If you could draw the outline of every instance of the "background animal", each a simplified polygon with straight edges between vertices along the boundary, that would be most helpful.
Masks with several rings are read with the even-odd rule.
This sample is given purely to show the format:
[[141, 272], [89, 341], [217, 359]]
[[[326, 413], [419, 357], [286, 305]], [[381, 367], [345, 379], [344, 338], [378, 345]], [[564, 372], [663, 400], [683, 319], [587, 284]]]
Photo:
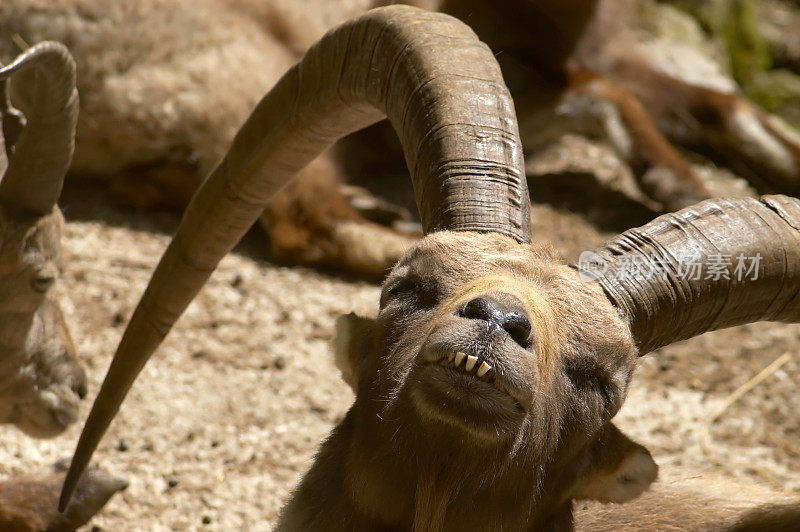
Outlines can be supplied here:
[[[279, 525], [283, 529], [394, 526], [433, 529], [474, 525], [491, 528], [572, 527], [572, 498], [624, 502], [655, 479], [655, 464], [641, 449], [610, 466], [602, 458], [620, 434], [608, 423], [623, 403], [636, 356], [712, 329], [761, 320], [797, 321], [795, 258], [800, 207], [791, 197], [775, 196], [756, 201], [712, 200], [619, 235], [595, 253], [609, 266], [590, 284], [546, 249], [529, 245], [528, 200], [512, 109], [492, 57], [465, 27], [453, 19], [410, 9], [388, 9], [371, 12], [325, 36], [259, 103], [234, 140], [231, 149], [193, 199], [128, 326], [82, 434], [66, 481], [60, 505], [66, 505], [77, 481], [138, 373], [225, 255], [243, 235], [281, 184], [336, 138], [376, 120], [378, 109], [389, 116], [406, 150], [426, 237], [406, 254], [385, 283], [378, 318], [368, 333], [356, 335], [346, 348], [357, 393], [356, 405], [324, 444], [319, 457], [290, 502]], [[687, 251], [694, 251], [701, 262], [735, 250], [764, 257], [764, 275], [744, 280], [681, 277], [676, 262]], [[625, 259], [652, 255], [666, 270], [671, 282], [657, 273], [641, 279]], [[473, 506], [476, 495], [488, 503], [481, 511]], [[623, 486], [619, 492], [607, 489], [608, 482]], [[599, 472], [604, 479], [598, 487], [592, 474]], [[452, 447], [454, 433], [463, 444]]]
[[[0, 70], [0, 115], [5, 143], [0, 145], [0, 309], [0, 422], [14, 424], [30, 436], [54, 437], [78, 418], [78, 400], [87, 393], [84, 369], [79, 361], [53, 287], [59, 276], [63, 218], [56, 204], [69, 163], [78, 108], [74, 63], [64, 47], [55, 43], [43, 43], [31, 49]], [[20, 87], [29, 105], [24, 117], [10, 105], [7, 90], [9, 77], [18, 73]]]
[[[6, 2], [0, 15], [5, 22], [0, 37], [0, 53], [14, 53], [14, 40], [58, 39], [69, 44], [80, 65], [79, 89], [84, 96], [73, 174], [110, 179], [119, 196], [134, 205], [183, 207], [196, 186], [219, 159], [250, 108], [307, 47], [332, 25], [379, 2], [362, 0], [288, 2], [283, 0], [194, 3], [152, 1], [124, 7], [112, 2], [64, 1], [56, 2]], [[522, 118], [523, 140], [531, 153], [569, 129], [603, 139], [631, 171], [636, 183], [626, 187], [645, 216], [661, 209], [672, 210], [721, 191], [714, 179], [710, 184], [662, 134], [731, 165], [763, 189], [792, 193], [797, 182], [797, 141], [791, 131], [735, 93], [737, 87], [712, 63], [684, 46], [679, 60], [658, 55], [673, 45], [652, 46], [654, 39], [641, 38], [644, 24], [633, 15], [649, 8], [655, 19], [663, 16], [651, 3], [621, 0], [553, 2], [549, 0], [415, 2], [451, 13], [467, 21], [496, 52]], [[319, 159], [270, 206], [261, 221], [269, 234], [272, 257], [292, 263], [327, 265], [380, 277], [409, 243], [408, 213], [353, 188], [342, 189], [344, 173], [374, 187], [380, 176], [404, 171], [387, 163], [391, 147], [370, 148], [382, 134], [372, 132], [367, 143], [357, 142], [341, 155]], [[369, 151], [379, 164], [360, 162]], [[171, 22], [182, 12], [182, 32]], [[388, 191], [393, 202], [403, 195]], [[366, 240], [380, 245], [359, 246]]]
[[[0, 422], [14, 425], [28, 436], [51, 438], [62, 432], [77, 419], [79, 399], [87, 394], [85, 370], [78, 357], [54, 289], [61, 265], [61, 236], [65, 220], [56, 204], [71, 156], [78, 104], [75, 82], [75, 65], [67, 50], [59, 43], [45, 42], [36, 45], [0, 69], [0, 175], [0, 339]], [[94, 468], [81, 482], [80, 495], [62, 516], [56, 511], [57, 491], [65, 475], [45, 479], [17, 476], [0, 481], [0, 529], [17, 531], [74, 530], [89, 520], [125, 482]], [[8, 82], [13, 75], [27, 104], [27, 113], [20, 113], [9, 101]]]

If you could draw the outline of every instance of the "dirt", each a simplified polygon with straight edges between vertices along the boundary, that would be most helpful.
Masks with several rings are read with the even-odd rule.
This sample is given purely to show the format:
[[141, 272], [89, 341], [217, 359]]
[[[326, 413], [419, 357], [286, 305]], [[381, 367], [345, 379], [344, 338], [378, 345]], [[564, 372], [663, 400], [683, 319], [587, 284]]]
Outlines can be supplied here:
[[[266, 256], [263, 236], [255, 230], [223, 263], [141, 375], [95, 456], [107, 469], [128, 479], [131, 485], [86, 527], [111, 531], [210, 530], [270, 530], [287, 495], [309, 465], [315, 449], [352, 402], [352, 394], [339, 377], [328, 346], [337, 314], [352, 311], [367, 314], [376, 311], [379, 286], [332, 273], [272, 264]], [[665, 348], [642, 359], [626, 404], [616, 420], [623, 429], [650, 448], [664, 472], [688, 471], [695, 475], [714, 474], [800, 493], [800, 372], [800, 325], [757, 324], [709, 334]], [[126, 322], [178, 220], [177, 214], [117, 209], [100, 186], [70, 186], [61, 201], [68, 221], [64, 278], [60, 286], [62, 300], [80, 352], [88, 367], [93, 398]], [[596, 245], [626, 224], [645, 223], [651, 211], [621, 194], [596, 195], [601, 188], [577, 172], [573, 176], [542, 177], [535, 207], [537, 238], [550, 239], [567, 255]], [[48, 441], [31, 440], [8, 426], [0, 428], [0, 475], [45, 471], [54, 461], [71, 454], [81, 427], [75, 425], [64, 436]], [[732, 392], [785, 352], [792, 359], [723, 412], [712, 426], [706, 420]], [[704, 430], [711, 432], [707, 446], [703, 445]]]

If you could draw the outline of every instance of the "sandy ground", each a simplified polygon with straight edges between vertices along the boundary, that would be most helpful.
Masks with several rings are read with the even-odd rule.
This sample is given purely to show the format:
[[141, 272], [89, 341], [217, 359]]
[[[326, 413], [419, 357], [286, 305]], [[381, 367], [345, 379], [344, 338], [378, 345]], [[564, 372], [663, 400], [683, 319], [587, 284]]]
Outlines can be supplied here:
[[[112, 472], [128, 478], [131, 486], [87, 526], [109, 531], [210, 530], [269, 530], [286, 496], [309, 465], [317, 445], [352, 402], [352, 394], [340, 380], [328, 347], [336, 315], [350, 311], [369, 313], [377, 308], [379, 288], [374, 284], [326, 273], [271, 264], [264, 253], [263, 236], [254, 231], [224, 262], [139, 378], [95, 458]], [[627, 403], [617, 418], [619, 425], [651, 450], [668, 478], [677, 470], [697, 475], [714, 474], [800, 493], [800, 395], [796, 390], [800, 377], [800, 326], [758, 324], [713, 333], [663, 349], [641, 360]], [[175, 215], [117, 209], [98, 187], [70, 188], [62, 200], [68, 224], [65, 242], [67, 268], [60, 288], [65, 310], [80, 352], [88, 367], [93, 398], [127, 319], [179, 219]], [[596, 245], [613, 232], [647, 220], [648, 210], [612, 192], [603, 196], [591, 187], [580, 194], [558, 195], [564, 176], [543, 187], [536, 208], [537, 236], [551, 239], [567, 254]], [[64, 436], [48, 441], [34, 441], [7, 427], [0, 428], [0, 474], [42, 471], [72, 452], [80, 427], [74, 426]], [[711, 427], [706, 419], [739, 386], [786, 351], [794, 358], [728, 408]], [[710, 445], [704, 448], [702, 435], [710, 428]]]

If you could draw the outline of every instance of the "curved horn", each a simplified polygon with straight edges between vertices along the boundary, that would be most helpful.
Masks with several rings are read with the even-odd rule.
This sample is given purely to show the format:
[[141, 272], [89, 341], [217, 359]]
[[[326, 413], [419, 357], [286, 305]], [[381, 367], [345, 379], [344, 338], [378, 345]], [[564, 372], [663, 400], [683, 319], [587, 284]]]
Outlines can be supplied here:
[[[13, 153], [9, 152], [8, 166], [0, 184], [0, 200], [39, 213], [49, 213], [57, 201], [72, 157], [78, 110], [75, 63], [65, 46], [56, 42], [48, 41], [37, 44], [21, 54], [11, 63], [0, 70], [0, 80], [5, 80], [14, 73], [31, 68], [35, 71], [23, 79], [18, 91], [30, 101], [30, 108], [27, 112], [27, 123], [17, 139], [5, 139], [13, 145]], [[6, 112], [3, 119], [11, 115]]]
[[451, 17], [404, 6], [392, 6], [372, 11], [331, 31], [263, 98], [237, 134], [228, 153], [196, 193], [128, 325], [82, 433], [62, 492], [61, 507], [67, 503], [72, 489], [140, 370], [222, 259], [257, 219], [269, 199], [291, 176], [334, 141], [387, 115], [401, 140], [411, 174], [425, 232], [443, 229], [493, 231], [527, 242], [529, 201], [513, 104], [492, 53], [465, 24]]
[[[596, 278], [612, 303], [627, 316], [632, 334], [642, 355], [657, 348], [713, 330], [758, 321], [800, 322], [800, 200], [775, 194], [757, 199], [711, 199], [672, 214], [664, 215], [642, 227], [624, 232], [594, 252], [582, 255], [579, 270]], [[593, 265], [592, 271], [586, 272], [584, 262], [587, 258]]]

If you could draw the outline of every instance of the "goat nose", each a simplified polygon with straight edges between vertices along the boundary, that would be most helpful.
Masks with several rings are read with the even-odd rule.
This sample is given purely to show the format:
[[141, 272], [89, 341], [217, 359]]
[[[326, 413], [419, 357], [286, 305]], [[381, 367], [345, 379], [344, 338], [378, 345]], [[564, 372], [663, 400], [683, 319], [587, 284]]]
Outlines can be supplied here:
[[459, 314], [464, 318], [473, 319], [479, 319], [485, 321], [490, 325], [504, 329], [515, 342], [527, 350], [531, 345], [531, 333], [532, 327], [522, 304], [516, 297], [506, 294], [498, 294], [497, 296], [485, 295], [477, 297], [469, 301], [461, 310]]

